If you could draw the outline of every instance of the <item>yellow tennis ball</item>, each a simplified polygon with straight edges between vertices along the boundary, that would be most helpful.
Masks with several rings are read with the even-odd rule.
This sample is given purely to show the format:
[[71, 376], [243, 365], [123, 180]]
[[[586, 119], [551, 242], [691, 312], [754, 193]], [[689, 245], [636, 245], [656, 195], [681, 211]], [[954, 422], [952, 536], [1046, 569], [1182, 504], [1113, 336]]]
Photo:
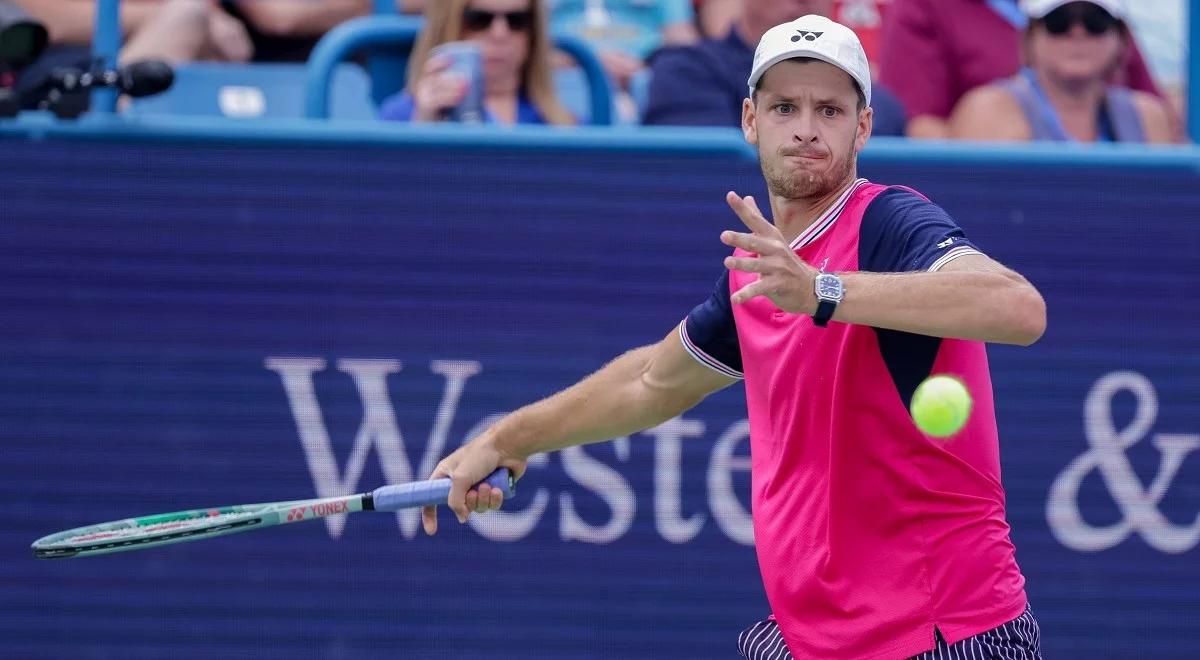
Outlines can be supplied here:
[[918, 428], [927, 435], [939, 438], [946, 438], [959, 432], [968, 420], [972, 407], [973, 401], [963, 382], [956, 377], [945, 375], [936, 375], [928, 378], [918, 386], [913, 396], [910, 409], [911, 415]]

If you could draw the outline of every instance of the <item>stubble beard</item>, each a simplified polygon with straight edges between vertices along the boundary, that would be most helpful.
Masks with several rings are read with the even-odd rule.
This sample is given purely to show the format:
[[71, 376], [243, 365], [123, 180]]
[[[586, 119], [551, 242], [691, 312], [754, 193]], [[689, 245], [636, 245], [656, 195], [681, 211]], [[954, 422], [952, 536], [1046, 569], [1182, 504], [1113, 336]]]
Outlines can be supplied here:
[[843, 185], [853, 172], [856, 160], [853, 141], [849, 151], [843, 159], [833, 167], [822, 172], [790, 169], [783, 166], [785, 158], [781, 155], [771, 159], [760, 157], [761, 168], [770, 193], [775, 197], [794, 200], [819, 198], [828, 194]]

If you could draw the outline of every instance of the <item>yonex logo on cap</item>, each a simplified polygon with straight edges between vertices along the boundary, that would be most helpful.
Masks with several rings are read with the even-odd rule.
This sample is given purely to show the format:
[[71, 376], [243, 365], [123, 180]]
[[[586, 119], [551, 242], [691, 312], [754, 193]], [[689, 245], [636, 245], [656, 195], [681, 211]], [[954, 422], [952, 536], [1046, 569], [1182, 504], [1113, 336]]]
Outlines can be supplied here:
[[753, 95], [763, 74], [777, 63], [793, 58], [813, 58], [822, 60], [847, 72], [857, 84], [863, 95], [866, 107], [871, 104], [871, 85], [869, 64], [861, 43], [852, 30], [825, 17], [814, 15], [807, 15], [786, 23], [774, 26], [763, 35], [756, 48], [748, 83], [748, 95]]

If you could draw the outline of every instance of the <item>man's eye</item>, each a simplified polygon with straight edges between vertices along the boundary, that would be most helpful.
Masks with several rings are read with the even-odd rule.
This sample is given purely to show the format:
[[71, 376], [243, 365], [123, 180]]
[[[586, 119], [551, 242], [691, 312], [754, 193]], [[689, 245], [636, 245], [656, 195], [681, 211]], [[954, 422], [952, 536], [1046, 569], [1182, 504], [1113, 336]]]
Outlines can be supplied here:
[[822, 115], [828, 118], [833, 118], [837, 116], [840, 112], [838, 109], [830, 106], [824, 106], [820, 111]]
[[777, 112], [784, 114], [790, 114], [794, 111], [795, 107], [793, 104], [787, 103], [780, 103], [775, 106]]

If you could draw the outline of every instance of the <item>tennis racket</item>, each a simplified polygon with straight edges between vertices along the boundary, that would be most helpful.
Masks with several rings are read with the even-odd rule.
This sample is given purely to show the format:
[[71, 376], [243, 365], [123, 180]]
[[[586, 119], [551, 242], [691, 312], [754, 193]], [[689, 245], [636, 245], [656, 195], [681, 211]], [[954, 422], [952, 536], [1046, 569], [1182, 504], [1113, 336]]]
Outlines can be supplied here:
[[[422, 506], [446, 504], [451, 484], [449, 477], [381, 487], [367, 493], [337, 497], [231, 506], [166, 513], [103, 523], [67, 530], [40, 538], [31, 545], [35, 558], [58, 559], [92, 556], [206, 539], [279, 525], [311, 520], [334, 514], [368, 511], [389, 511]], [[506, 499], [515, 495], [515, 481], [509, 469], [499, 468], [482, 482], [502, 491]]]

